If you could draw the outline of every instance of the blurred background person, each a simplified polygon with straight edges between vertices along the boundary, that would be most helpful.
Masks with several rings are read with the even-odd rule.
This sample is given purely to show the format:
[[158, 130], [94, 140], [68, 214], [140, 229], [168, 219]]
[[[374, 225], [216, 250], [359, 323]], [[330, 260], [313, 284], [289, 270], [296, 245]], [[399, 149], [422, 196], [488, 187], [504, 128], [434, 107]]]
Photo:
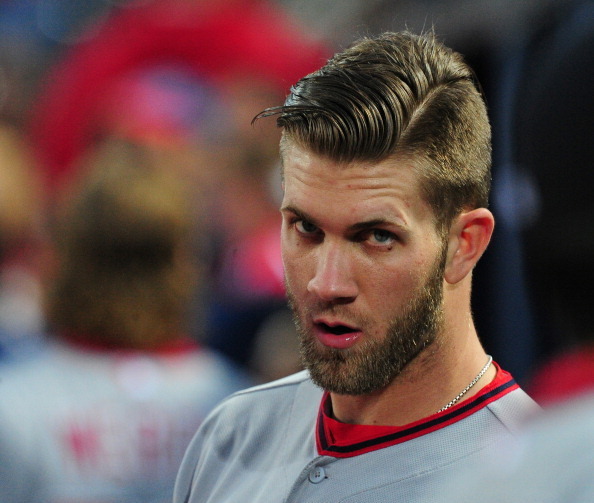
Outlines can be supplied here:
[[513, 138], [513, 158], [518, 172], [533, 185], [537, 203], [533, 218], [522, 230], [521, 237], [526, 259], [527, 278], [539, 343], [536, 363], [531, 370], [528, 390], [535, 399], [544, 405], [550, 405], [594, 390], [594, 233], [593, 163], [594, 107], [594, 2], [590, 0], [574, 0], [550, 11], [546, 22], [534, 28], [509, 64], [515, 66], [513, 102], [513, 118], [510, 127]]
[[257, 382], [264, 383], [279, 379], [303, 369], [300, 357], [298, 336], [293, 319], [292, 313], [287, 306], [276, 310], [267, 316], [259, 327], [255, 335], [248, 367], [252, 376]]
[[[193, 252], [206, 235], [196, 232], [196, 215], [192, 211], [186, 187], [177, 174], [156, 165], [141, 145], [109, 140], [101, 144], [85, 159], [67, 195], [62, 200], [51, 225], [52, 248], [44, 283], [45, 311], [50, 330], [46, 349], [37, 357], [3, 368], [0, 384], [0, 443], [26, 459], [21, 464], [3, 458], [2, 502], [24, 501], [17, 495], [27, 489], [35, 492], [27, 501], [60, 502], [170, 502], [174, 478], [186, 446], [205, 415], [224, 397], [249, 383], [244, 374], [219, 355], [201, 346], [189, 335], [188, 310], [200, 280], [200, 267]], [[30, 474], [35, 473], [33, 488]]]
[[30, 147], [18, 127], [0, 120], [0, 363], [8, 363], [32, 356], [43, 347], [45, 327], [41, 304], [41, 289], [39, 271], [41, 257], [42, 223], [41, 213], [44, 206], [43, 193], [39, 172], [33, 161]]

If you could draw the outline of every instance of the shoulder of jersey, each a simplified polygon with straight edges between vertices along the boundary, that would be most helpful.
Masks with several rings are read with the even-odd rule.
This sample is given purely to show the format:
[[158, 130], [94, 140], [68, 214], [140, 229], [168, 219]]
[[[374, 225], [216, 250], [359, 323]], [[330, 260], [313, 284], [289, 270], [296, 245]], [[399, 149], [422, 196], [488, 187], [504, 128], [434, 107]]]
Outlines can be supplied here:
[[241, 390], [233, 394], [232, 396], [242, 395], [261, 392], [285, 387], [296, 386], [308, 381], [310, 382], [308, 371], [304, 370], [297, 373], [284, 377], [280, 379]]

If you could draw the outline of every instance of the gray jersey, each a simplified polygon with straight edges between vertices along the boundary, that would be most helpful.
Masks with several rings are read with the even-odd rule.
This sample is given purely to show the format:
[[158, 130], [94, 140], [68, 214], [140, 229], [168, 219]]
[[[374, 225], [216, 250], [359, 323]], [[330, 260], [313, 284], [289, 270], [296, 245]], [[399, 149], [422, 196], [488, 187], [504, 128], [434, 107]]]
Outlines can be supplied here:
[[472, 465], [481, 452], [495, 444], [501, 437], [512, 435], [527, 415], [535, 413], [538, 407], [517, 385], [510, 375], [499, 369], [496, 380], [472, 398], [444, 412], [403, 427], [353, 427], [345, 432], [325, 414], [326, 395], [312, 383], [305, 371], [276, 382], [237, 393], [220, 404], [200, 428], [186, 453], [177, 478], [174, 503], [235, 503], [242, 501], [273, 503], [334, 502], [365, 503], [395, 501], [438, 502], [443, 479]]
[[[535, 421], [527, 423], [521, 434], [505, 442], [500, 442], [498, 448], [483, 459], [462, 477], [452, 478], [447, 489], [448, 498], [443, 499], [444, 503], [473, 503], [477, 501], [484, 503], [522, 503], [527, 502], [550, 503], [594, 503], [594, 425], [594, 394], [588, 394], [573, 397], [572, 400], [548, 409]], [[476, 494], [482, 494], [478, 500]]]
[[202, 420], [225, 396], [245, 386], [247, 381], [239, 372], [215, 354], [192, 346], [175, 352], [158, 353], [112, 352], [83, 350], [57, 342], [51, 345], [40, 357], [24, 363], [0, 366], [0, 502], [5, 503], [51, 502], [135, 503], [170, 502], [176, 473], [186, 448]]

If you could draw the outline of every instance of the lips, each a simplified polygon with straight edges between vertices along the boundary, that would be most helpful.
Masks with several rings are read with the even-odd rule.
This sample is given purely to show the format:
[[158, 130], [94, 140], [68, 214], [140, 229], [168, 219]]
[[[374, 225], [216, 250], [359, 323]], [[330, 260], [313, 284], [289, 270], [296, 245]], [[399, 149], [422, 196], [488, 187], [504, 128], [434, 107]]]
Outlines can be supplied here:
[[361, 335], [362, 331], [355, 327], [345, 324], [339, 322], [323, 320], [314, 320], [314, 332], [319, 341], [326, 346], [338, 349], [344, 349], [353, 346]]

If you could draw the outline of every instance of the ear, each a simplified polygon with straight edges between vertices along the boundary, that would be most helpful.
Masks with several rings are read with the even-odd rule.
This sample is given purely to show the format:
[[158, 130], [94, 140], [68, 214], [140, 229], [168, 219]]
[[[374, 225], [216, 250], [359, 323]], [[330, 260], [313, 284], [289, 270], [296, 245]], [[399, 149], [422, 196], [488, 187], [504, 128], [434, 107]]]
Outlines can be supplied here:
[[494, 227], [494, 218], [491, 212], [485, 208], [478, 208], [470, 211], [461, 213], [455, 220], [450, 229], [448, 241], [448, 249], [444, 280], [451, 284], [457, 283], [466, 277], [473, 269], [490, 242]]

